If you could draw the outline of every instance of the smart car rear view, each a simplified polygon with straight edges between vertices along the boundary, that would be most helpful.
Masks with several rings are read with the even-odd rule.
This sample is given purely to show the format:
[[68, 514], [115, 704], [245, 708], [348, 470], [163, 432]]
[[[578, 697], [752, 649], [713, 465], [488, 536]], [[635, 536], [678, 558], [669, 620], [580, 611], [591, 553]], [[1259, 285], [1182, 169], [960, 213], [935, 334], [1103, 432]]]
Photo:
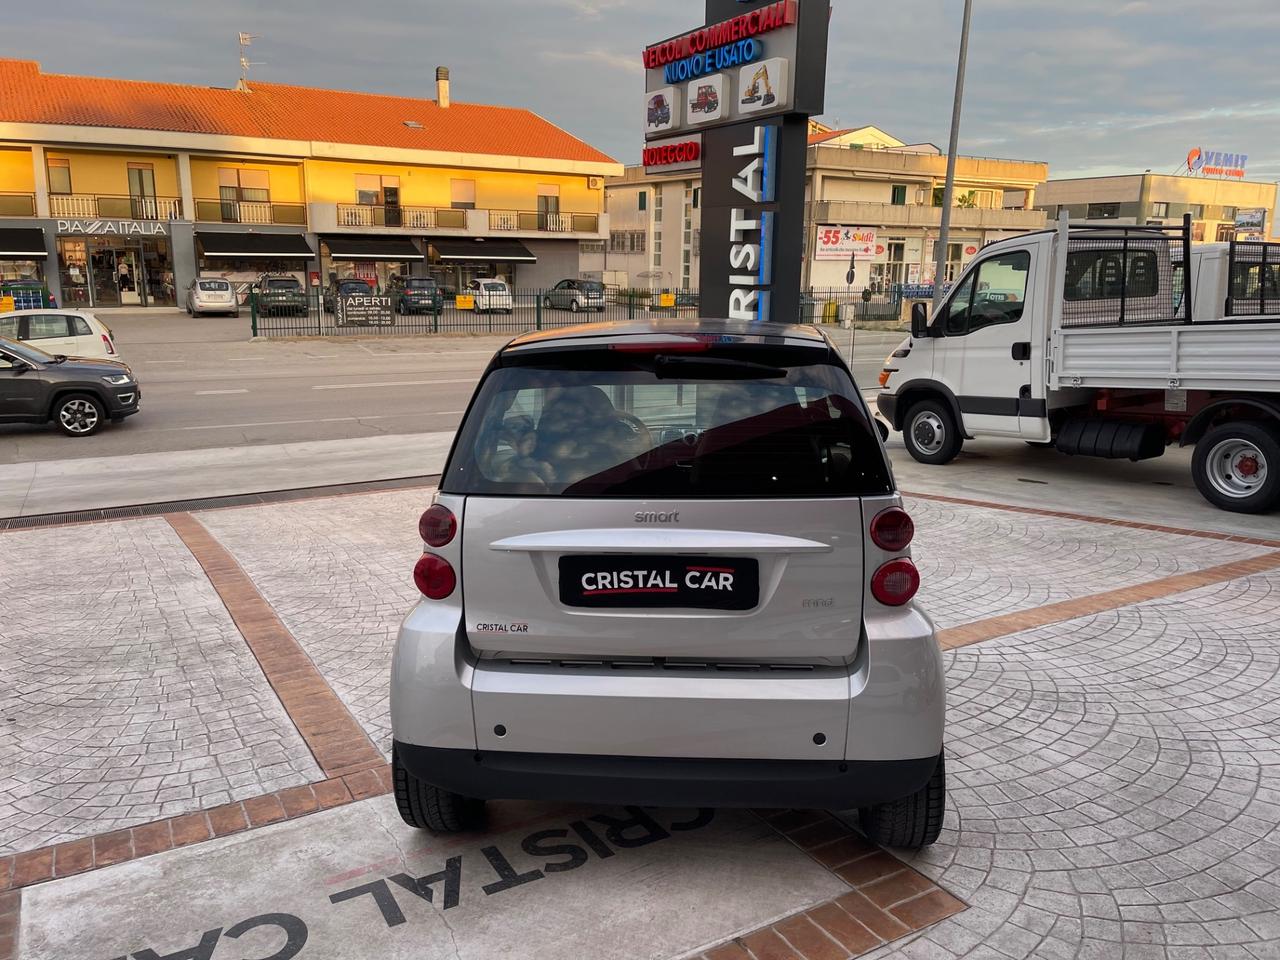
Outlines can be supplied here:
[[911, 603], [920, 581], [908, 552], [914, 529], [898, 498], [877, 429], [839, 353], [813, 328], [674, 320], [639, 324], [600, 324], [524, 336], [501, 351], [484, 376], [451, 453], [436, 502], [420, 519], [426, 550], [414, 573], [424, 598], [402, 626], [394, 657], [392, 691], [395, 790], [401, 814], [412, 825], [443, 831], [476, 826], [486, 799], [514, 798], [667, 805], [859, 808], [867, 834], [885, 844], [914, 847], [936, 840], [945, 800], [942, 742], [944, 691], [940, 656], [931, 622]]

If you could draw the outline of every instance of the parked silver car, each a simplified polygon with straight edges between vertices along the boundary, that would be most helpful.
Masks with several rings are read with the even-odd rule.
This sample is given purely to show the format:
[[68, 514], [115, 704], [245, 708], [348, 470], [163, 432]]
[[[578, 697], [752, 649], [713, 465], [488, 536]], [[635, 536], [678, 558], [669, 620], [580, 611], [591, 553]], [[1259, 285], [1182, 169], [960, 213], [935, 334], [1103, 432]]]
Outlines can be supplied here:
[[597, 281], [567, 279], [561, 281], [544, 295], [543, 302], [544, 308], [569, 310], [575, 313], [586, 310], [604, 312], [606, 304], [604, 285]]
[[879, 843], [914, 848], [937, 839], [945, 803], [943, 670], [932, 621], [912, 604], [920, 579], [909, 552], [914, 526], [902, 507], [877, 426], [833, 343], [812, 327], [676, 320], [595, 324], [521, 336], [499, 352], [482, 379], [449, 458], [436, 500], [419, 521], [425, 551], [414, 572], [422, 599], [401, 627], [392, 663], [393, 786], [401, 815], [411, 825], [447, 832], [477, 825], [486, 799], [573, 800], [647, 805], [860, 808], [864, 830]]
[[236, 289], [230, 281], [220, 278], [199, 278], [192, 281], [188, 287], [185, 300], [186, 311], [193, 316], [215, 313], [228, 314], [239, 317], [239, 301]]

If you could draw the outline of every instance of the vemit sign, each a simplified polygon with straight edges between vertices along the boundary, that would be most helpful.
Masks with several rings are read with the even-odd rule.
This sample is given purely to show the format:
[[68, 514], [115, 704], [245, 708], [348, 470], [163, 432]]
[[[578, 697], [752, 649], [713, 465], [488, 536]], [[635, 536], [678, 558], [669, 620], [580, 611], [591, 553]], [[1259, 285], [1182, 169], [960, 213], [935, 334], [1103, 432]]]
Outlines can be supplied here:
[[1186, 162], [1188, 170], [1193, 174], [1208, 176], [1244, 179], [1248, 159], [1248, 155], [1218, 151], [1207, 151], [1199, 147], [1190, 149]]

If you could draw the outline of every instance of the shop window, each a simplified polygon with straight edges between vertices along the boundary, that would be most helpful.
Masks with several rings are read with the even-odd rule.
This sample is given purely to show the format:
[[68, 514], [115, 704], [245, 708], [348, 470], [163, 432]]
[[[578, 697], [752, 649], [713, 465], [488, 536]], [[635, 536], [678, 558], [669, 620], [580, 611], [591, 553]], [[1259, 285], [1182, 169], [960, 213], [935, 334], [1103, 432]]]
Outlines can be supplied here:
[[452, 209], [471, 210], [476, 209], [476, 180], [467, 180], [454, 179], [450, 181], [451, 187], [451, 205]]
[[50, 194], [68, 195], [72, 193], [71, 171], [68, 159], [47, 158], [48, 181]]

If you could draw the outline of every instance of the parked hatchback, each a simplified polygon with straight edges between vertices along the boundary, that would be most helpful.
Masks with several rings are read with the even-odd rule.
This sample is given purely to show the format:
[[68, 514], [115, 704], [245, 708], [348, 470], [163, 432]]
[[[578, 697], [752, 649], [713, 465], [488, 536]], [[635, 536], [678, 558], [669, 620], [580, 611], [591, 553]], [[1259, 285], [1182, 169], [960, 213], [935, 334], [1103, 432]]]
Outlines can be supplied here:
[[644, 805], [859, 808], [866, 834], [887, 846], [918, 847], [937, 839], [945, 803], [943, 671], [932, 622], [912, 604], [920, 579], [909, 555], [914, 526], [900, 503], [879, 430], [834, 343], [811, 327], [668, 319], [638, 324], [597, 324], [521, 336], [497, 354], [482, 379], [449, 458], [438, 495], [418, 524], [426, 549], [414, 572], [422, 600], [403, 623], [392, 662], [393, 785], [401, 816], [411, 825], [444, 832], [476, 826], [486, 799], [571, 800]]
[[85, 437], [96, 433], [108, 419], [117, 423], [139, 411], [141, 388], [127, 364], [103, 359], [80, 359], [46, 353], [29, 343], [21, 343], [0, 337], [0, 423], [54, 423], [63, 433], [73, 437]]
[[192, 281], [187, 290], [185, 301], [186, 310], [192, 317], [215, 313], [239, 316], [239, 299], [235, 288], [230, 281], [220, 278], [199, 278]]
[[0, 314], [0, 337], [31, 344], [47, 353], [73, 357], [119, 359], [111, 329], [91, 312], [76, 310], [40, 309], [19, 311]]
[[548, 309], [565, 309], [576, 313], [584, 310], [605, 311], [605, 290], [603, 284], [597, 281], [567, 279], [561, 281], [544, 295], [543, 306]]
[[308, 294], [302, 283], [296, 276], [263, 276], [255, 286], [259, 314], [266, 316], [280, 315], [307, 316], [309, 312]]
[[393, 285], [392, 292], [396, 299], [396, 312], [403, 315], [428, 313], [439, 317], [443, 312], [444, 300], [442, 291], [436, 280], [422, 277], [399, 278]]
[[476, 313], [502, 312], [508, 314], [513, 314], [514, 302], [511, 291], [505, 281], [492, 279], [472, 280], [467, 285], [466, 294], [474, 298], [474, 309]]

